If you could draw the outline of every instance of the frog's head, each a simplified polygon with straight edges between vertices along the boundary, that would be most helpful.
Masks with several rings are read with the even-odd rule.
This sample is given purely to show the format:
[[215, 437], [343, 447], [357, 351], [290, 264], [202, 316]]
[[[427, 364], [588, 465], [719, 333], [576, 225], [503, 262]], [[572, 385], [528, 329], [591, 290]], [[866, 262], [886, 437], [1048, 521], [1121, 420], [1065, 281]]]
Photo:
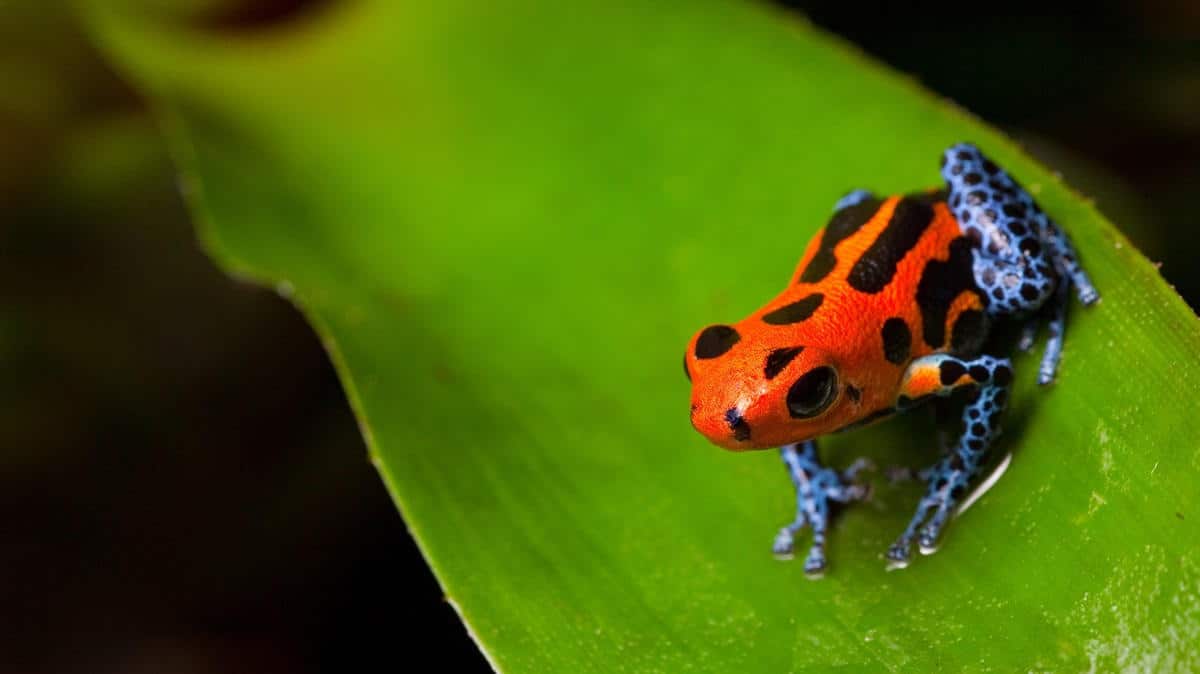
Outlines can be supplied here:
[[835, 359], [828, 351], [815, 346], [766, 340], [760, 332], [756, 339], [744, 338], [737, 326], [715, 325], [703, 329], [692, 338], [684, 359], [685, 372], [692, 382], [691, 421], [694, 427], [716, 445], [733, 450], [774, 447], [812, 438], [842, 428], [852, 417], [856, 388], [843, 387]]

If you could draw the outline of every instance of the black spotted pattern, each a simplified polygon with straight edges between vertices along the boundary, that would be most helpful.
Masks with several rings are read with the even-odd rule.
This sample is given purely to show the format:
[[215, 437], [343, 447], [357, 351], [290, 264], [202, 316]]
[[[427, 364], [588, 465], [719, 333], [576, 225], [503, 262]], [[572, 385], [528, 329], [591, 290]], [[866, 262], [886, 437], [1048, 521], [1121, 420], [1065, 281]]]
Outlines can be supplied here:
[[764, 368], [764, 375], [769, 380], [775, 377], [803, 351], [803, 346], [775, 349], [767, 356]]
[[886, 320], [881, 330], [884, 356], [888, 362], [899, 365], [908, 360], [911, 351], [912, 335], [907, 323], [901, 318], [893, 317]]
[[802, 283], [817, 283], [826, 277], [833, 269], [837, 261], [833, 251], [836, 245], [856, 232], [875, 214], [882, 202], [876, 198], [869, 198], [841, 209], [834, 214], [823, 232], [818, 249], [798, 279]]
[[698, 337], [695, 345], [694, 354], [697, 359], [709, 359], [716, 358], [726, 353], [740, 340], [740, 336], [735, 329], [727, 325], [713, 325], [704, 329]]
[[915, 245], [934, 219], [934, 210], [927, 199], [905, 197], [898, 202], [887, 225], [855, 263], [847, 278], [848, 285], [861, 292], [873, 294], [881, 291], [891, 283], [900, 262]]
[[806, 320], [820, 307], [824, 300], [824, 295], [820, 293], [815, 293], [799, 300], [786, 305], [764, 315], [761, 319], [766, 323], [772, 325], [789, 325]]
[[[942, 348], [946, 341], [945, 323], [952, 303], [964, 290], [977, 290], [972, 269], [972, 254], [969, 240], [964, 237], [960, 237], [951, 242], [949, 259], [945, 261], [934, 259], [927, 262], [918, 285], [916, 299], [922, 315], [923, 338], [927, 345], [934, 349]], [[986, 298], [980, 297], [986, 306]]]
[[940, 380], [943, 386], [951, 386], [965, 374], [967, 374], [967, 369], [960, 361], [947, 359], [941, 362], [939, 368], [940, 376]]

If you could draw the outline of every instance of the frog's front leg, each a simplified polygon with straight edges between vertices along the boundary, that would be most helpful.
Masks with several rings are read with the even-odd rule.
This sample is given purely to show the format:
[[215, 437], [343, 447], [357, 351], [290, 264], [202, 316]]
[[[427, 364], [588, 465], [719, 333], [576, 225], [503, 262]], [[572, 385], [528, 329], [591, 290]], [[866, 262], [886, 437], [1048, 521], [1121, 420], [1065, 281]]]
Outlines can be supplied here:
[[947, 454], [924, 473], [928, 488], [907, 528], [886, 553], [891, 566], [902, 567], [908, 564], [912, 539], [917, 538], [923, 553], [932, 552], [942, 529], [965, 491], [969, 481], [985, 461], [988, 448], [999, 434], [998, 417], [1004, 406], [1012, 373], [1010, 360], [985, 355], [972, 359], [961, 359], [945, 354], [935, 354], [914, 360], [905, 373], [897, 406], [903, 409], [931, 396], [945, 397], [960, 389], [971, 390], [962, 414], [963, 432]]
[[780, 449], [783, 461], [796, 489], [796, 515], [794, 521], [781, 529], [774, 540], [773, 551], [778, 558], [788, 559], [792, 557], [795, 534], [808, 523], [813, 531], [813, 543], [804, 565], [805, 572], [811, 576], [819, 576], [826, 568], [825, 539], [828, 526], [830, 502], [848, 502], [865, 498], [868, 492], [866, 485], [852, 483], [858, 472], [870, 467], [870, 463], [860, 459], [842, 473], [820, 465], [815, 441], [808, 441], [784, 446]]

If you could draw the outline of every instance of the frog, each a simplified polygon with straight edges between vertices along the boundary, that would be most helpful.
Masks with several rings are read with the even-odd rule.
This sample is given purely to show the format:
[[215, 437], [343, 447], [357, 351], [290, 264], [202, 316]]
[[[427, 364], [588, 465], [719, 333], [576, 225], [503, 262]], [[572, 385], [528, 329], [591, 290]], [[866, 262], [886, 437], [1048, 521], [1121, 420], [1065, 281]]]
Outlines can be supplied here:
[[774, 536], [771, 549], [778, 558], [791, 559], [798, 532], [808, 525], [813, 537], [802, 568], [809, 577], [821, 577], [828, 567], [826, 549], [831, 507], [869, 499], [871, 485], [860, 477], [874, 465], [862, 458], [841, 471], [827, 466], [818, 454], [818, 437], [866, 426], [937, 401], [959, 416], [956, 436], [935, 463], [918, 473], [925, 490], [906, 528], [883, 554], [890, 569], [908, 565], [915, 541], [923, 554], [935, 550], [945, 528], [981, 468], [988, 464], [1014, 377], [1011, 354], [983, 353], [997, 325], [1015, 325], [1016, 349], [1030, 351], [1043, 323], [1048, 333], [1036, 376], [1041, 386], [1054, 382], [1063, 351], [1065, 322], [1072, 288], [1083, 306], [1094, 305], [1100, 298], [1066, 233], [1008, 172], [971, 144], [962, 141], [943, 150], [939, 169], [944, 186], [883, 198], [866, 189], [853, 189], [836, 201], [831, 218], [810, 240], [786, 289], [741, 321], [704, 327], [689, 340], [683, 368], [691, 386], [690, 424], [713, 444], [732, 451], [778, 448], [796, 493], [795, 517]]

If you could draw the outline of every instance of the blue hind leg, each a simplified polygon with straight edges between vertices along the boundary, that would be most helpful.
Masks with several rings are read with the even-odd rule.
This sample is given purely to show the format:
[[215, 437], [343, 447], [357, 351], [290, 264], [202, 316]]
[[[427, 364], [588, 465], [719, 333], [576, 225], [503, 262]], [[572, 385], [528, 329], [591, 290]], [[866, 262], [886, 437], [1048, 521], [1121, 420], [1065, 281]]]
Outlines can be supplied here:
[[985, 355], [966, 361], [946, 354], [933, 354], [913, 361], [904, 375], [898, 407], [903, 409], [931, 396], [946, 397], [958, 390], [968, 391], [968, 400], [961, 413], [962, 429], [960, 436], [942, 459], [921, 474], [927, 485], [927, 489], [907, 527], [886, 553], [890, 568], [908, 565], [912, 541], [917, 540], [923, 554], [934, 549], [945, 525], [954, 512], [972, 477], [987, 460], [989, 447], [1000, 433], [998, 418], [1005, 405], [1012, 373], [1010, 360]]
[[[1033, 200], [1032, 196], [1002, 169], [971, 145], [963, 143], [948, 148], [942, 157], [942, 174], [948, 189], [948, 204], [958, 220], [964, 234], [973, 244], [973, 271], [977, 285], [987, 298], [989, 315], [1026, 319], [1051, 302], [1051, 333], [1039, 372], [1039, 381], [1044, 384], [1053, 380], [1061, 356], [1064, 321], [1069, 288], [1073, 285], [1082, 304], [1089, 305], [1098, 300], [1099, 295], [1080, 265], [1070, 240]], [[1026, 327], [1019, 346], [1031, 347], [1036, 325]]]

